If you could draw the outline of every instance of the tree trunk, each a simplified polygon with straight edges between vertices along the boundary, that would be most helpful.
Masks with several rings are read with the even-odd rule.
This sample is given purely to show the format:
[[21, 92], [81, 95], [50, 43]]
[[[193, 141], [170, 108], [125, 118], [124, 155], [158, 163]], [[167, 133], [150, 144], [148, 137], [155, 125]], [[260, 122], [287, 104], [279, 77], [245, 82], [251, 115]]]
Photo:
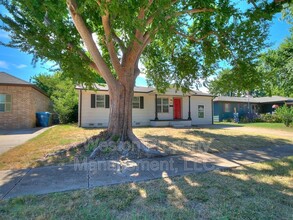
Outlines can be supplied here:
[[132, 101], [134, 84], [134, 80], [128, 79], [118, 83], [115, 87], [109, 87], [110, 101], [110, 109], [108, 129], [108, 133], [112, 136], [119, 137], [121, 141], [125, 141], [129, 140], [128, 134], [132, 132]]
[[[115, 85], [109, 85], [110, 105], [110, 110], [106, 141], [110, 142], [114, 140], [119, 140], [118, 149], [122, 149], [126, 142], [134, 145], [148, 157], [159, 156], [165, 156], [166, 154], [154, 149], [149, 148], [138, 139], [134, 134], [132, 130], [132, 101], [134, 90], [134, 79], [131, 77], [124, 77], [123, 79], [119, 79]], [[90, 157], [93, 159], [100, 150], [99, 145], [92, 153]]]

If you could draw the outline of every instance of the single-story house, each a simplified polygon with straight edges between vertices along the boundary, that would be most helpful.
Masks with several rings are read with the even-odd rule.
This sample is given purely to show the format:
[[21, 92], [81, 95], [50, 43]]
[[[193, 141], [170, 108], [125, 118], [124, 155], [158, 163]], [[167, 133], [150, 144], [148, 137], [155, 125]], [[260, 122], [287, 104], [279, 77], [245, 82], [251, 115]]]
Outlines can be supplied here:
[[31, 128], [36, 126], [36, 112], [42, 112], [49, 111], [50, 104], [50, 100], [48, 96], [41, 90], [33, 84], [20, 79], [13, 76], [4, 72], [0, 72], [0, 129], [10, 129]]
[[233, 118], [233, 114], [235, 111], [239, 113], [239, 117], [245, 116], [249, 113], [254, 113], [258, 114], [271, 113], [274, 111], [273, 105], [281, 106], [285, 104], [291, 105], [293, 102], [293, 98], [283, 97], [279, 96], [265, 97], [257, 97], [255, 98], [251, 96], [245, 97], [218, 96], [213, 100], [214, 104], [214, 122], [222, 121], [225, 119], [229, 119]]
[[[209, 94], [198, 91], [191, 91], [185, 94], [173, 88], [169, 89], [163, 94], [159, 93], [155, 88], [147, 87], [135, 87], [132, 105], [132, 121], [133, 126], [170, 126], [179, 127], [213, 123], [212, 102], [213, 96]], [[76, 88], [79, 93], [79, 126], [84, 127], [105, 127], [108, 125], [109, 117], [109, 94], [107, 86], [95, 85], [96, 91], [88, 90], [82, 86], [77, 86]]]

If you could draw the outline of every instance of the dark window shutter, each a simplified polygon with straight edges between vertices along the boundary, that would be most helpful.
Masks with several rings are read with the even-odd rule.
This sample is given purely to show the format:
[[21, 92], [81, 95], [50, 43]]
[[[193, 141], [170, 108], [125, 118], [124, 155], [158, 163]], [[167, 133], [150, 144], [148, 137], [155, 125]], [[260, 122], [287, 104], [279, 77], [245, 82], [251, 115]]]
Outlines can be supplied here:
[[144, 109], [144, 97], [142, 96], [140, 96], [140, 109]]
[[96, 95], [95, 94], [91, 94], [91, 108], [95, 108], [96, 106]]
[[109, 95], [105, 95], [105, 108], [109, 108], [110, 103], [109, 102]]

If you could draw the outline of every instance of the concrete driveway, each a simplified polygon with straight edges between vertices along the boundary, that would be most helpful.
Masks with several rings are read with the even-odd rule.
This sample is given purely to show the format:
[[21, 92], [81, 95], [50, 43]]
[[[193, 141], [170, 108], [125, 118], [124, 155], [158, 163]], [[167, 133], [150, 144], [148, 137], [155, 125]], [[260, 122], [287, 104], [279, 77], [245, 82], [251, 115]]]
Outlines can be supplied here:
[[31, 139], [37, 136], [47, 130], [51, 128], [51, 127], [42, 128], [38, 127], [38, 128], [25, 129], [9, 130], [0, 130], [0, 154], [1, 154], [7, 151], [12, 148], [22, 144]]

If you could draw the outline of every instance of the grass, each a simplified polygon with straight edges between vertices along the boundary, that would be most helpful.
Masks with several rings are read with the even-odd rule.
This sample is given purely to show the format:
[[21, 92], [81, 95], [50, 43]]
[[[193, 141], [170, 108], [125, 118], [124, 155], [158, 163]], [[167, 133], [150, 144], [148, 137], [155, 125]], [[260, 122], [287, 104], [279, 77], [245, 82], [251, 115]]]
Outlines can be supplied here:
[[226, 125], [232, 125], [242, 127], [246, 127], [261, 128], [268, 129], [279, 130], [284, 131], [293, 132], [293, 126], [289, 127], [287, 127], [283, 124], [285, 123], [267, 123], [263, 122], [253, 123], [241, 123], [237, 124], [233, 123], [226, 123], [222, 122], [220, 123], [216, 123], [222, 125], [228, 124]]
[[[242, 150], [260, 147], [287, 144], [293, 144], [293, 136], [283, 136], [278, 133], [267, 132], [243, 131], [235, 129], [231, 130], [212, 128], [195, 128], [177, 129], [176, 128], [135, 128], [134, 133], [149, 144], [149, 147], [153, 145], [166, 152], [172, 154], [188, 154], [193, 153], [199, 150], [208, 150], [208, 152], [213, 153], [237, 150]], [[27, 142], [0, 155], [0, 170], [17, 169], [47, 165], [67, 163], [73, 162], [75, 156], [87, 156], [90, 152], [82, 150], [78, 150], [68, 151], [63, 155], [49, 157], [40, 162], [40, 159], [44, 159], [45, 155], [55, 152], [59, 150], [68, 149], [68, 144], [83, 141], [87, 138], [95, 134], [99, 133], [102, 129], [86, 129], [80, 128], [75, 125], [59, 125], [50, 129], [39, 136]]]
[[293, 156], [284, 159], [251, 165], [227, 171], [217, 171], [206, 173], [156, 180], [143, 183], [135, 183], [62, 193], [57, 193], [39, 196], [32, 196], [22, 197], [0, 202], [0, 214], [3, 219], [114, 219], [266, 219], [293, 219]]
[[[37, 166], [38, 165], [37, 160], [43, 158], [46, 154], [55, 152], [56, 151], [64, 149], [70, 144], [77, 142], [84, 141], [91, 136], [96, 134], [102, 130], [100, 129], [86, 129], [80, 128], [73, 124], [71, 125], [61, 125], [55, 126], [46, 131], [38, 136], [19, 146], [12, 149], [0, 155], [0, 170], [7, 169], [18, 169]], [[59, 160], [58, 163], [71, 161], [73, 159], [73, 155], [68, 155], [68, 157]], [[78, 153], [77, 151], [73, 153]]]

